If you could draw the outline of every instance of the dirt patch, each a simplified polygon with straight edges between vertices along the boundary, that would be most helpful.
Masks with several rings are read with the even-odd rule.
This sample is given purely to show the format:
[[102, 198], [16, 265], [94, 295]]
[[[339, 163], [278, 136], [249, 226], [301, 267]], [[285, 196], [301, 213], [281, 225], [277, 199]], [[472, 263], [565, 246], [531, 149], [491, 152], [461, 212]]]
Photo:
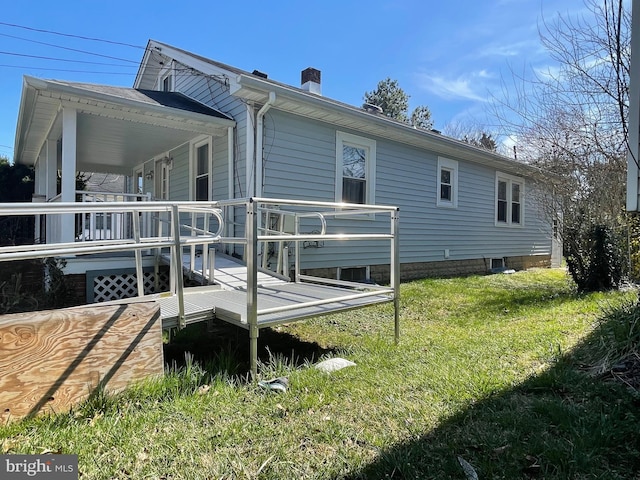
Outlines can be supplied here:
[[[192, 325], [176, 334], [172, 341], [164, 345], [164, 353], [165, 363], [171, 366], [183, 366], [185, 359], [185, 352], [190, 352], [198, 363], [205, 366], [210, 365], [215, 369], [217, 365], [233, 374], [242, 374], [249, 371], [249, 338], [247, 330], [221, 321], [215, 321], [209, 325], [205, 322]], [[261, 362], [268, 363], [271, 357], [275, 357], [290, 365], [301, 366], [307, 363], [314, 363], [322, 356], [333, 352], [333, 350], [322, 347], [318, 343], [302, 341], [297, 337], [288, 333], [269, 328], [260, 329], [258, 341], [258, 357]]]

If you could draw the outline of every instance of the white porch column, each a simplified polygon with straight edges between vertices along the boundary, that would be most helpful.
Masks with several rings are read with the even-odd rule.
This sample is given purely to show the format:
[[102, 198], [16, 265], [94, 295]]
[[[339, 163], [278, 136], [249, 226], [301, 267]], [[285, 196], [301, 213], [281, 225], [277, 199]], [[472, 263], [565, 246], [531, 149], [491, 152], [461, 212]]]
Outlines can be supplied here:
[[44, 167], [46, 180], [44, 191], [48, 201], [57, 194], [57, 165], [58, 161], [57, 142], [56, 140], [46, 140], [46, 159]]
[[[46, 168], [45, 149], [44, 146], [34, 165], [34, 193], [32, 197], [32, 202], [46, 202]], [[35, 242], [40, 242], [42, 234], [41, 229], [41, 215], [35, 215], [34, 234]]]
[[[77, 121], [77, 110], [63, 107], [62, 118], [62, 149], [61, 180], [61, 202], [75, 202], [76, 157]], [[75, 214], [62, 214], [60, 242], [71, 242], [75, 241]]]
[[[45, 146], [45, 158], [42, 167], [45, 177], [44, 188], [44, 192], [47, 201], [57, 195], [57, 167], [58, 161], [57, 140], [47, 139]], [[53, 243], [58, 241], [57, 237], [60, 223], [58, 219], [49, 214], [46, 219], [46, 243]]]

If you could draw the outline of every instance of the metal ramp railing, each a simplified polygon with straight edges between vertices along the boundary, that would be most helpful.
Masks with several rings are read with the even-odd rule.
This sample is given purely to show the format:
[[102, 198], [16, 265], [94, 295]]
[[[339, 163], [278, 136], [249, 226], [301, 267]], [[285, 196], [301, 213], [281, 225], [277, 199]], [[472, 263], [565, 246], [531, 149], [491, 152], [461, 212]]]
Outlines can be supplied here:
[[[181, 328], [191, 321], [199, 321], [213, 316], [238, 325], [249, 330], [251, 372], [257, 374], [257, 341], [260, 328], [280, 323], [386, 302], [393, 302], [395, 340], [399, 339], [399, 276], [398, 209], [394, 207], [261, 198], [250, 198], [217, 202], [189, 202], [145, 201], [65, 203], [17, 203], [0, 205], [0, 216], [44, 216], [48, 219], [79, 215], [89, 218], [94, 214], [116, 215], [132, 227], [122, 231], [120, 238], [84, 240], [76, 242], [0, 247], [0, 261], [130, 251], [134, 253], [139, 297], [156, 300], [166, 305], [162, 320], [165, 325]], [[302, 247], [305, 242], [350, 242], [357, 247], [359, 242], [388, 244], [390, 286], [366, 285], [302, 274]], [[243, 261], [244, 274], [241, 282], [232, 287], [228, 285], [197, 289], [185, 288], [183, 281], [183, 262], [186, 256], [188, 266], [187, 271], [195, 272], [198, 251], [201, 276], [215, 278], [215, 264], [208, 259], [213, 252], [213, 248], [235, 252]], [[145, 298], [142, 283], [142, 256], [150, 254], [160, 255], [170, 253], [171, 292]], [[259, 282], [259, 275], [265, 275], [265, 257], [270, 245], [277, 245], [275, 268], [269, 277], [279, 280], [276, 285]], [[284, 280], [291, 271], [295, 282]], [[367, 219], [355, 228], [357, 218]], [[150, 228], [145, 222], [153, 221], [156, 228]], [[277, 218], [277, 224], [272, 223], [270, 218]]]

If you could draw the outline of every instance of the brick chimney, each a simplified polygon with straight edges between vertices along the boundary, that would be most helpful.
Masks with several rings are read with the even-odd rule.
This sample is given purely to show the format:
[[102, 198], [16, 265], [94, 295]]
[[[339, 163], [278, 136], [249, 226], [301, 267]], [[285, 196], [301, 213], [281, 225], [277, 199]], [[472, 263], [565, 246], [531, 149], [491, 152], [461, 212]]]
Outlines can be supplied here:
[[321, 72], [315, 68], [309, 67], [301, 72], [301, 88], [304, 90], [321, 96]]

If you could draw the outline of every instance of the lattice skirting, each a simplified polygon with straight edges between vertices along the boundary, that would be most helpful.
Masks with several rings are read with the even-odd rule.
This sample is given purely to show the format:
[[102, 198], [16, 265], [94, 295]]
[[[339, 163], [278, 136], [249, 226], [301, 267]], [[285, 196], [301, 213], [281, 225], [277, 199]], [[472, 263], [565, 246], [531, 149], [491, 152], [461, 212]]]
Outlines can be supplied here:
[[[136, 297], [138, 294], [137, 281], [135, 272], [133, 273], [113, 273], [95, 276], [93, 279], [93, 302], [101, 302]], [[157, 293], [155, 289], [155, 273], [151, 271], [149, 272], [144, 272], [144, 294]], [[160, 271], [158, 278], [158, 291], [160, 292], [169, 290], [169, 271]]]

